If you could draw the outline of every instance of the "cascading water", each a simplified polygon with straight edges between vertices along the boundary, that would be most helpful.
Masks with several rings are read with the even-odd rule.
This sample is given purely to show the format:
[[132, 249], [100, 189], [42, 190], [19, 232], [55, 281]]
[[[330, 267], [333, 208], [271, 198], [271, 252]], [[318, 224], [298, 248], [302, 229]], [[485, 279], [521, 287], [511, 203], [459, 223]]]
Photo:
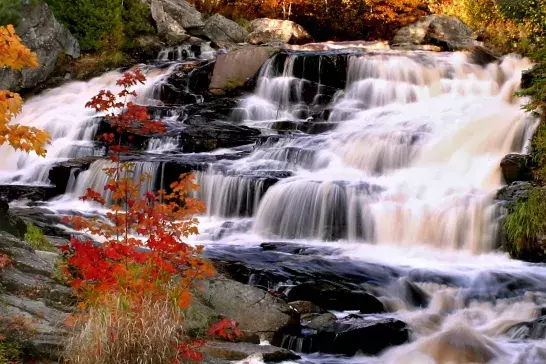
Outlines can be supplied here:
[[[498, 231], [498, 211], [493, 195], [503, 185], [499, 164], [506, 153], [525, 152], [537, 121], [520, 109], [522, 101], [512, 97], [519, 86], [521, 72], [531, 66], [527, 60], [511, 56], [485, 66], [474, 64], [466, 53], [376, 52], [347, 55], [344, 90], [328, 94], [331, 102], [326, 106], [320, 96], [330, 81], [315, 78], [311, 83], [305, 75], [310, 69], [295, 66], [306, 54], [281, 55], [269, 60], [262, 70], [255, 93], [243, 100], [233, 114], [232, 119], [260, 129], [268, 135], [249, 156], [233, 162], [225, 161], [214, 163], [208, 172], [200, 172], [201, 198], [206, 201], [210, 214], [224, 222], [214, 235], [204, 233], [202, 239], [216, 239], [221, 243], [241, 244], [272, 239], [328, 249], [335, 245], [337, 253], [326, 253], [333, 261], [372, 262], [388, 267], [406, 267], [401, 275], [434, 281], [436, 273], [455, 284], [418, 284], [432, 299], [427, 308], [416, 308], [389, 286], [376, 293], [397, 317], [408, 323], [414, 332], [411, 344], [390, 350], [379, 358], [358, 357], [351, 359], [310, 355], [307, 359], [313, 362], [393, 363], [437, 364], [454, 363], [537, 364], [546, 361], [546, 349], [539, 344], [523, 342], [509, 343], [513, 324], [535, 320], [546, 301], [545, 288], [546, 269], [514, 261], [494, 253]], [[286, 336], [284, 346], [301, 351], [307, 339]], [[255, 194], [264, 178], [278, 178], [265, 194]], [[317, 124], [330, 127], [330, 132], [301, 133]], [[529, 280], [528, 288], [509, 288], [506, 282], [520, 282]], [[241, 227], [248, 229], [249, 205], [254, 211], [251, 231], [242, 232]], [[299, 256], [293, 263], [306, 265], [307, 259]], [[532, 294], [522, 295], [519, 289], [530, 290]], [[318, 57], [330, 58], [330, 53]]]
[[[390, 311], [377, 317], [395, 317], [407, 323], [412, 330], [411, 343], [390, 350], [377, 357], [340, 358], [311, 355], [305, 359], [315, 363], [418, 364], [450, 363], [537, 364], [546, 362], [546, 351], [542, 342], [512, 341], [522, 333], [512, 331], [512, 325], [537, 319], [546, 301], [546, 267], [514, 261], [496, 252], [498, 210], [492, 196], [502, 184], [499, 162], [509, 152], [525, 152], [537, 121], [519, 109], [522, 101], [512, 97], [519, 85], [521, 71], [530, 67], [529, 61], [511, 55], [485, 66], [473, 63], [469, 54], [457, 53], [395, 52], [378, 48], [364, 53], [356, 50], [281, 53], [269, 60], [261, 71], [255, 93], [243, 99], [231, 115], [231, 121], [260, 129], [263, 134], [251, 152], [245, 148], [182, 156], [177, 149], [183, 140], [171, 135], [144, 143], [145, 157], [135, 156], [137, 174], [149, 173], [156, 177], [142, 188], [150, 189], [167, 175], [168, 163], [177, 157], [200, 158], [210, 163], [207, 170], [196, 172], [201, 189], [196, 194], [207, 203], [207, 215], [200, 218], [201, 235], [194, 239], [228, 257], [256, 255], [259, 268], [269, 272], [285, 265], [290, 273], [308, 269], [338, 277], [363, 280], [355, 285], [376, 295]], [[72, 83], [29, 100], [17, 121], [47, 129], [54, 138], [47, 158], [42, 161], [3, 149], [7, 156], [0, 165], [0, 181], [10, 183], [47, 183], [47, 171], [57, 161], [93, 154], [92, 141], [96, 131], [92, 113], [83, 106], [98, 90], [112, 87], [119, 74], [110, 73], [87, 83]], [[109, 162], [97, 159], [86, 171], [73, 170], [63, 202], [65, 210], [82, 208], [73, 201], [88, 188], [102, 191], [107, 179], [102, 170]], [[169, 67], [149, 69], [148, 83], [139, 90], [143, 104], [155, 105], [164, 79], [174, 70]], [[430, 299], [427, 306], [414, 305], [400, 289], [400, 282], [408, 279]], [[281, 252], [276, 262], [255, 245], [264, 242], [276, 241], [298, 248]], [[154, 109], [165, 120], [180, 120], [181, 107]], [[288, 337], [283, 342], [292, 349], [302, 350], [307, 343], [300, 337]], [[185, 57], [183, 50], [168, 50], [159, 57], [165, 61]], [[310, 253], [298, 255], [301, 246], [312, 248]]]
[[[72, 82], [64, 86], [45, 92], [26, 101], [23, 108], [22, 113], [12, 122], [36, 127], [48, 132], [51, 137], [51, 143], [47, 149], [47, 155], [44, 159], [34, 155], [15, 151], [7, 146], [0, 146], [0, 152], [4, 157], [0, 163], [0, 183], [37, 184], [48, 185], [48, 173], [53, 164], [72, 158], [91, 156], [95, 153], [93, 140], [100, 124], [93, 110], [84, 107], [86, 103], [101, 90], [120, 90], [116, 82], [122, 75], [118, 72], [113, 71], [88, 82]], [[175, 65], [162, 68], [144, 67], [147, 78], [146, 85], [137, 85], [136, 90], [139, 94], [136, 102], [143, 105], [157, 104], [157, 100], [153, 98], [154, 91], [158, 84], [171, 73]]]

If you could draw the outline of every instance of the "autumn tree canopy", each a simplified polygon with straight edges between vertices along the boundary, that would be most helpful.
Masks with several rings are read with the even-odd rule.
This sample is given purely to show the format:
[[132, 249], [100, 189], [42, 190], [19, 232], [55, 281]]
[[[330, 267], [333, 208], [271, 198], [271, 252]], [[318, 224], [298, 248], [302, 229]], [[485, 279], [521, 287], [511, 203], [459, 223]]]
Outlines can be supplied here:
[[[45, 132], [33, 127], [9, 123], [21, 110], [23, 101], [19, 94], [5, 90], [0, 90], [0, 145], [7, 143], [15, 149], [27, 152], [33, 151], [43, 157], [46, 153], [45, 147], [49, 141], [49, 135]], [[38, 60], [36, 54], [32, 52], [22, 44], [12, 24], [5, 27], [0, 27], [0, 69], [6, 67], [15, 70], [21, 70], [25, 67], [38, 67]]]

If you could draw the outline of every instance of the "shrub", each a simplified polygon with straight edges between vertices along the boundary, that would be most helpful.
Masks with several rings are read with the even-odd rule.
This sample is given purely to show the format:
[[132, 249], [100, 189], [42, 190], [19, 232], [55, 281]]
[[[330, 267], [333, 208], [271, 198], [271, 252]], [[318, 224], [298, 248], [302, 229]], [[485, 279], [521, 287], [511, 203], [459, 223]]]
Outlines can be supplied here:
[[539, 19], [544, 19], [546, 10], [537, 3], [542, 0], [522, 0], [526, 3], [538, 5], [532, 10], [522, 5], [520, 0], [428, 0], [428, 6], [432, 13], [457, 17], [479, 33], [488, 46], [502, 53], [515, 52], [529, 54], [536, 50], [536, 45], [540, 43], [540, 38], [544, 31], [544, 23]]
[[131, 43], [134, 37], [143, 34], [155, 33], [149, 7], [140, 0], [45, 0], [51, 8], [57, 19], [63, 23], [78, 40], [83, 51], [109, 51], [118, 50]]
[[0, 3], [0, 26], [5, 26], [10, 24], [17, 25], [19, 21], [21, 13], [21, 0], [2, 0]]
[[120, 44], [113, 43], [112, 37], [116, 37], [123, 30], [122, 15], [122, 2], [118, 0], [46, 0], [57, 19], [64, 24], [73, 35], [78, 39], [81, 49], [85, 51], [94, 51], [106, 48], [114, 49], [120, 46]]
[[[76, 322], [69, 337], [64, 357], [70, 364], [130, 364], [134, 363], [145, 364], [169, 364], [181, 362], [183, 358], [187, 359], [183, 352], [187, 341], [182, 329], [183, 313], [179, 307], [169, 300], [153, 300], [147, 297], [136, 307], [133, 302], [120, 295], [111, 295], [100, 307], [92, 307], [84, 319]], [[198, 354], [194, 359], [198, 360], [201, 358]], [[194, 343], [195, 347], [200, 343]]]
[[543, 251], [544, 247], [537, 245], [539, 242], [537, 237], [546, 235], [546, 192], [541, 188], [536, 188], [529, 191], [526, 199], [519, 201], [511, 208], [503, 226], [505, 232], [506, 232], [509, 244], [508, 251], [515, 256], [519, 256], [522, 251], [537, 250]]
[[0, 363], [7, 363], [11, 364], [36, 362], [36, 359], [43, 359], [40, 358], [31, 342], [36, 336], [36, 329], [37, 321], [29, 318], [26, 316], [21, 315], [9, 317], [5, 316], [0, 317]]
[[30, 223], [27, 226], [27, 231], [24, 236], [25, 240], [36, 250], [55, 252], [56, 250], [55, 248], [49, 241], [43, 233], [41, 229]]

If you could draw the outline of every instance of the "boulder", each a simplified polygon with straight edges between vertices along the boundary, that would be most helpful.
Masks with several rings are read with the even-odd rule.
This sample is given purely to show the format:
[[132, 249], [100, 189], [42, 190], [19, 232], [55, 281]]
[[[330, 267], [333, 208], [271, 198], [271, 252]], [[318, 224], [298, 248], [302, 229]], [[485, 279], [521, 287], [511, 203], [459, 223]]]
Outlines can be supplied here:
[[323, 326], [316, 326], [312, 328], [304, 328], [300, 335], [284, 335], [281, 339], [278, 335], [272, 343], [288, 349], [306, 353], [319, 352], [333, 354], [340, 354], [352, 356], [359, 352], [365, 354], [374, 355], [392, 346], [407, 343], [409, 339], [409, 330], [406, 324], [396, 319], [366, 319], [359, 317], [349, 317], [338, 321], [330, 320], [323, 320]]
[[292, 302], [289, 302], [289, 305], [301, 315], [310, 314], [318, 314], [323, 313], [326, 311], [325, 310], [308, 301], [296, 301]]
[[510, 184], [517, 181], [533, 181], [533, 175], [532, 171], [533, 165], [533, 161], [531, 156], [523, 154], [509, 154], [503, 158], [500, 165], [501, 167], [503, 176], [507, 184]]
[[215, 64], [211, 81], [209, 88], [211, 93], [219, 95], [224, 94], [240, 87], [244, 86], [247, 80], [254, 78], [266, 61], [280, 50], [275, 47], [247, 47], [226, 54], [220, 55], [217, 59]]
[[235, 22], [226, 18], [219, 14], [215, 14], [206, 20], [204, 27], [204, 32], [209, 39], [217, 43], [225, 42], [242, 43], [246, 40], [248, 33], [245, 29]]
[[288, 302], [303, 300], [311, 302], [327, 310], [345, 311], [354, 310], [358, 310], [362, 313], [368, 314], [386, 312], [383, 303], [369, 293], [357, 291], [353, 291], [345, 287], [338, 284], [326, 281], [318, 281], [316, 282], [309, 282], [297, 285], [288, 292]]
[[301, 26], [291, 21], [286, 20], [262, 18], [253, 20], [249, 25], [250, 33], [247, 38], [249, 43], [254, 44], [260, 44], [280, 42], [291, 44], [305, 44], [313, 41], [312, 36]]
[[12, 235], [23, 239], [27, 231], [27, 226], [25, 222], [20, 218], [12, 214], [9, 208], [9, 206], [6, 200], [0, 200], [0, 231], [6, 232]]
[[208, 356], [219, 359], [233, 361], [243, 360], [253, 355], [259, 354], [265, 363], [275, 363], [300, 359], [301, 357], [288, 350], [268, 345], [260, 345], [244, 343], [212, 342], [207, 342], [207, 344], [203, 347], [202, 352]]
[[184, 0], [145, 0], [150, 6], [152, 17], [156, 23], [158, 33], [170, 44], [179, 44], [190, 39], [192, 35], [200, 34], [205, 24], [201, 13]]
[[472, 29], [465, 24], [459, 19], [455, 17], [434, 15], [430, 15], [421, 19], [417, 22], [402, 28], [398, 31], [391, 42], [398, 45], [408, 44], [413, 45], [423, 45], [428, 44], [438, 46], [445, 50], [453, 51], [458, 50], [472, 49], [481, 44], [475, 40], [477, 38]]
[[508, 336], [515, 340], [542, 340], [546, 339], [546, 316], [542, 316], [537, 319], [533, 321], [525, 323], [521, 323], [513, 326], [508, 330]]
[[80, 55], [80, 49], [77, 41], [66, 28], [57, 21], [46, 3], [41, 0], [36, 1], [30, 0], [23, 0], [21, 12], [22, 16], [16, 29], [17, 34], [21, 37], [23, 43], [34, 52], [37, 54], [40, 67], [32, 69], [27, 68], [20, 71], [16, 71], [5, 69], [0, 69], [0, 89], [8, 89], [14, 91], [18, 91], [24, 89], [32, 88], [45, 81], [52, 73], [58, 60], [62, 53], [77, 59]]
[[291, 327], [299, 327], [299, 317], [286, 302], [258, 288], [220, 277], [221, 278], [204, 281], [199, 289], [194, 294], [197, 300], [217, 314], [235, 321], [239, 324], [239, 329], [252, 333], [258, 334], [264, 339], [269, 340], [281, 329], [286, 330]]

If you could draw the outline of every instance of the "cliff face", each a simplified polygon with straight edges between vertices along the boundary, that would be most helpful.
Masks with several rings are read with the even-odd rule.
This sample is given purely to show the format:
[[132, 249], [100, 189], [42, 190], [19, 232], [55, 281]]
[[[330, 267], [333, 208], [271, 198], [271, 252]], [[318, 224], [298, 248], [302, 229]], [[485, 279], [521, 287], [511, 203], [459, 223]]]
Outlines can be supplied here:
[[54, 70], [56, 62], [62, 53], [66, 54], [77, 59], [80, 55], [80, 50], [78, 42], [66, 28], [56, 20], [53, 14], [45, 2], [40, 0], [36, 1], [24, 0], [21, 12], [22, 16], [16, 29], [17, 33], [21, 38], [24, 44], [37, 54], [39, 59], [40, 67], [35, 69], [25, 69], [22, 71], [14, 71], [5, 69], [0, 71], [0, 89], [9, 89], [15, 91], [22, 89], [31, 88], [46, 80]]

